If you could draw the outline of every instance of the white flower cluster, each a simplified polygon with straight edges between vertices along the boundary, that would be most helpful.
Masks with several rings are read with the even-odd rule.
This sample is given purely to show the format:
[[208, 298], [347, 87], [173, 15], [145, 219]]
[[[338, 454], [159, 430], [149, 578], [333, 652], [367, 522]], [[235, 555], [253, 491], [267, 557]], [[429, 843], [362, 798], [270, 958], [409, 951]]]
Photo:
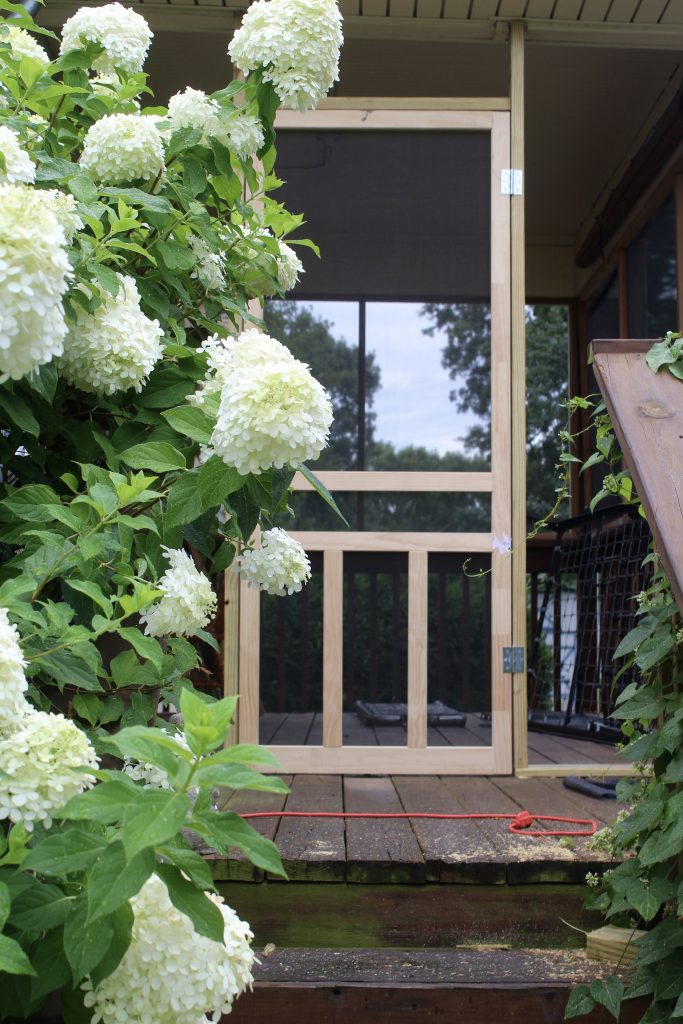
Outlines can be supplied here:
[[85, 735], [75, 724], [60, 714], [51, 714], [30, 709], [25, 715], [4, 721], [0, 729], [0, 769], [7, 777], [3, 777], [0, 789], [0, 819], [8, 817], [11, 822], [22, 822], [29, 831], [39, 822], [50, 828], [53, 813], [62, 808], [69, 799], [94, 783], [94, 777], [76, 770], [85, 766], [96, 768], [98, 763], [96, 755]]
[[97, 180], [107, 185], [117, 185], [138, 180], [151, 181], [158, 177], [165, 168], [163, 140], [153, 118], [131, 113], [119, 113], [104, 116], [90, 127], [85, 136], [80, 164], [81, 169]]
[[11, 56], [16, 60], [27, 58], [35, 60], [44, 65], [50, 63], [50, 58], [44, 49], [27, 31], [4, 20], [3, 25], [4, 30], [0, 38], [0, 42], [8, 43], [11, 50]]
[[210, 98], [202, 91], [188, 87], [181, 93], [176, 94], [169, 100], [168, 113], [168, 125], [174, 131], [187, 127], [201, 130], [204, 141], [214, 137], [233, 150], [241, 160], [246, 160], [255, 154], [264, 144], [264, 134], [260, 119], [248, 110], [239, 110], [229, 114], [223, 111], [218, 102]]
[[67, 243], [71, 242], [76, 232], [82, 230], [84, 226], [83, 222], [77, 211], [77, 204], [73, 195], [54, 189], [50, 189], [41, 193], [41, 198], [49, 199], [50, 207], [65, 234]]
[[332, 419], [332, 407], [326, 392], [305, 364], [295, 359], [284, 345], [255, 329], [248, 329], [236, 340], [225, 342], [214, 335], [202, 346], [210, 358], [207, 376], [195, 400], [200, 405], [205, 393], [220, 392], [220, 404], [210, 445], [226, 463], [244, 474], [287, 465], [295, 466], [308, 459], [317, 458], [326, 444]]
[[105, 73], [111, 73], [119, 69], [130, 75], [141, 72], [153, 35], [145, 19], [131, 9], [116, 2], [99, 7], [81, 7], [63, 26], [60, 50], [62, 54], [82, 48], [89, 43], [100, 43], [105, 51], [93, 60], [92, 69]]
[[298, 282], [300, 274], [304, 273], [304, 269], [300, 260], [292, 248], [282, 241], [278, 241], [280, 256], [278, 260], [278, 282], [283, 293], [292, 290]]
[[224, 918], [224, 943], [215, 942], [197, 933], [188, 917], [173, 906], [164, 883], [153, 874], [130, 902], [134, 912], [131, 944], [116, 969], [94, 988], [89, 978], [83, 985], [85, 1006], [93, 1011], [92, 1024], [187, 1024], [205, 1024], [230, 1012], [233, 1001], [253, 982], [251, 971], [255, 958], [250, 943], [253, 937], [251, 930], [218, 895], [208, 894]]
[[0, 185], [0, 374], [19, 379], [61, 353], [66, 332], [62, 301], [71, 271], [65, 248], [65, 236], [50, 204], [44, 202], [44, 193], [25, 186]]
[[26, 184], [33, 183], [35, 179], [35, 166], [28, 155], [22, 148], [17, 134], [3, 124], [0, 128], [0, 152], [4, 159], [4, 168], [0, 168], [0, 183], [7, 184]]
[[[143, 788], [150, 788], [168, 790], [172, 789], [167, 772], [163, 769], [149, 762], [136, 762], [127, 757], [124, 761], [122, 770], [134, 781], [140, 781], [144, 783]], [[168, 734], [183, 749], [190, 750], [186, 740], [182, 733]]]
[[274, 528], [262, 534], [260, 547], [245, 550], [233, 563], [234, 568], [250, 587], [258, 588], [271, 595], [280, 596], [290, 595], [300, 591], [311, 575], [310, 562], [301, 544], [280, 528]]
[[255, 115], [246, 111], [239, 111], [233, 114], [225, 124], [225, 132], [229, 148], [233, 149], [240, 160], [247, 160], [255, 155], [263, 146], [265, 137], [260, 119]]
[[119, 274], [120, 288], [115, 297], [107, 293], [102, 304], [91, 314], [77, 306], [77, 322], [70, 324], [63, 354], [59, 361], [60, 372], [68, 382], [84, 391], [104, 395], [110, 395], [132, 387], [139, 392], [148, 375], [163, 353], [161, 341], [163, 334], [158, 322], [145, 316], [140, 307], [140, 298], [134, 278]]
[[339, 54], [342, 43], [341, 18], [336, 0], [257, 0], [245, 11], [240, 28], [232, 38], [228, 51], [233, 63], [245, 73], [260, 67], [264, 68], [264, 80], [271, 81], [283, 105], [303, 111], [314, 107], [338, 78]]
[[225, 287], [226, 283], [224, 274], [225, 260], [221, 254], [213, 252], [200, 236], [189, 235], [187, 240], [196, 258], [196, 268], [191, 275], [200, 281], [208, 291], [220, 291]]
[[216, 612], [217, 600], [207, 577], [197, 569], [190, 555], [181, 549], [171, 549], [164, 547], [164, 554], [170, 564], [156, 586], [164, 593], [159, 602], [151, 606], [141, 617], [141, 622], [145, 623], [145, 633], [154, 636], [174, 635], [192, 636], [209, 624]]
[[9, 623], [7, 610], [0, 607], [0, 722], [7, 718], [22, 714], [26, 708], [25, 694], [27, 686], [24, 670], [26, 663], [19, 644], [19, 636], [15, 625]]
[[176, 94], [170, 98], [168, 108], [168, 119], [171, 129], [175, 131], [185, 128], [200, 129], [206, 139], [221, 133], [221, 123], [220, 119], [221, 111], [220, 105], [214, 100], [208, 97], [203, 91], [188, 87], [181, 93]]

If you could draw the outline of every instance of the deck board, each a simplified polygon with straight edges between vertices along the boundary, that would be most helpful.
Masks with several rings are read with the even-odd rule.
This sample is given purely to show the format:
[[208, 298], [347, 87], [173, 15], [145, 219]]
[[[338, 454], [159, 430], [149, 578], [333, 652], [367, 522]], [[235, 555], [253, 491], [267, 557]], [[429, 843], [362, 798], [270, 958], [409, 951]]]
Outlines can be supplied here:
[[[346, 881], [373, 882], [388, 881], [404, 883], [426, 881], [426, 869], [421, 849], [410, 822], [405, 819], [347, 819], [346, 824], [347, 864]], [[403, 808], [391, 777], [344, 777], [344, 807], [347, 812], [401, 813]]]
[[[346, 866], [345, 826], [341, 819], [302, 818], [281, 818], [274, 837], [290, 880], [344, 879]], [[297, 775], [293, 779], [284, 810], [295, 811], [343, 811], [342, 780], [341, 776]]]

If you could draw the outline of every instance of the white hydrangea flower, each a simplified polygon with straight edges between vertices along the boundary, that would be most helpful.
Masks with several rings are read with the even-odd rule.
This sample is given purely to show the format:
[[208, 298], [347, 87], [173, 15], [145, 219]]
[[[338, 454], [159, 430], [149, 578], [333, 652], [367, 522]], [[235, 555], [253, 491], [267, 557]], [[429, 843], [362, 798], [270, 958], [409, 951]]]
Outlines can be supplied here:
[[0, 819], [7, 818], [13, 823], [22, 822], [30, 832], [37, 822], [50, 827], [53, 814], [64, 806], [70, 798], [94, 784], [94, 776], [76, 770], [85, 767], [97, 768], [98, 762], [95, 752], [84, 733], [72, 722], [60, 714], [52, 714], [31, 710], [23, 716], [8, 720], [0, 728], [0, 770], [6, 774], [0, 786]]
[[65, 235], [50, 205], [43, 200], [44, 193], [25, 186], [0, 185], [0, 375], [19, 379], [61, 353], [67, 329], [61, 301], [72, 271], [65, 250]]
[[4, 31], [0, 38], [0, 42], [9, 43], [11, 48], [11, 54], [17, 61], [27, 57], [46, 65], [50, 63], [50, 59], [44, 48], [35, 40], [31, 34], [23, 29], [4, 20], [3, 25]]
[[261, 121], [257, 116], [245, 110], [232, 115], [225, 123], [225, 132], [229, 148], [233, 149], [240, 160], [247, 160], [252, 157], [261, 149], [264, 144], [265, 137]]
[[311, 576], [310, 562], [301, 544], [280, 528], [274, 528], [262, 534], [260, 547], [244, 550], [233, 563], [234, 569], [252, 587], [257, 588], [271, 595], [282, 596], [299, 592]]
[[63, 26], [60, 53], [81, 49], [90, 42], [100, 43], [105, 49], [93, 62], [92, 69], [108, 74], [119, 68], [130, 76], [142, 70], [153, 35], [145, 19], [133, 10], [115, 2], [99, 7], [81, 7]]
[[55, 189], [49, 189], [40, 194], [45, 198], [49, 197], [50, 206], [64, 232], [67, 243], [71, 242], [76, 232], [82, 230], [84, 226], [83, 222], [77, 211], [77, 203], [75, 197], [69, 193], [65, 193]]
[[77, 323], [70, 323], [63, 354], [59, 360], [59, 370], [66, 380], [83, 391], [104, 395], [110, 395], [133, 387], [139, 393], [150, 372], [163, 355], [162, 341], [163, 333], [158, 321], [149, 319], [140, 309], [140, 299], [135, 280], [131, 277], [118, 274], [120, 289], [115, 297], [107, 293], [102, 304], [91, 315], [77, 305]]
[[90, 127], [85, 136], [80, 165], [81, 169], [97, 180], [108, 185], [118, 185], [138, 180], [151, 181], [158, 177], [164, 169], [164, 150], [162, 137], [153, 118], [131, 113], [118, 113], [104, 116]]
[[201, 405], [205, 394], [220, 391], [220, 404], [210, 446], [228, 464], [244, 474], [287, 465], [295, 467], [305, 460], [317, 458], [327, 441], [332, 418], [332, 406], [324, 388], [312, 375], [308, 366], [294, 358], [286, 346], [254, 329], [248, 329], [235, 341], [223, 342], [214, 335], [203, 346], [209, 357], [208, 375], [195, 401]]
[[4, 169], [0, 167], [0, 183], [17, 184], [29, 184], [35, 181], [35, 166], [26, 152], [22, 148], [17, 134], [3, 124], [0, 128], [0, 151], [5, 161]]
[[228, 51], [233, 62], [244, 74], [259, 67], [264, 67], [264, 80], [271, 81], [284, 106], [303, 111], [312, 108], [327, 93], [338, 78], [340, 49], [342, 44], [341, 18], [336, 0], [255, 0], [243, 15], [241, 27], [233, 36]]
[[141, 622], [145, 623], [145, 631], [148, 635], [161, 636], [170, 634], [192, 636], [207, 626], [215, 614], [217, 606], [217, 598], [207, 577], [197, 569], [191, 556], [181, 549], [171, 549], [164, 547], [165, 556], [170, 565], [157, 584], [157, 588], [163, 592], [163, 596], [141, 616]]
[[26, 664], [19, 642], [20, 638], [16, 626], [9, 623], [7, 610], [0, 607], [0, 721], [24, 714], [29, 707], [24, 695], [27, 689], [27, 683], [24, 670]]
[[221, 113], [220, 105], [214, 100], [209, 98], [203, 91], [188, 87], [181, 93], [176, 94], [169, 99], [168, 112], [168, 119], [171, 130], [175, 131], [185, 128], [191, 128], [200, 129], [206, 137], [216, 136], [221, 133], [222, 129], [220, 117]]
[[280, 257], [278, 260], [278, 282], [283, 293], [292, 290], [298, 282], [300, 275], [305, 272], [302, 263], [292, 248], [282, 241], [279, 241]]
[[[122, 770], [134, 781], [140, 781], [144, 783], [143, 788], [150, 788], [168, 790], [172, 788], [167, 772], [163, 769], [149, 762], [137, 762], [125, 757]], [[182, 748], [189, 751], [189, 746], [183, 734], [179, 733], [167, 734]]]
[[131, 944], [116, 969], [94, 988], [89, 978], [83, 985], [85, 1006], [93, 1010], [92, 1024], [187, 1024], [207, 1024], [230, 1012], [233, 1001], [253, 982], [251, 971], [255, 958], [250, 945], [253, 935], [248, 925], [216, 894], [207, 894], [221, 912], [224, 920], [224, 943], [219, 943], [197, 933], [188, 917], [173, 906], [164, 883], [153, 874], [130, 902], [134, 912]]
[[189, 235], [187, 240], [196, 258], [196, 270], [192, 272], [192, 277], [196, 278], [203, 284], [207, 291], [220, 291], [225, 287], [226, 283], [224, 274], [225, 260], [221, 254], [213, 252], [200, 236]]

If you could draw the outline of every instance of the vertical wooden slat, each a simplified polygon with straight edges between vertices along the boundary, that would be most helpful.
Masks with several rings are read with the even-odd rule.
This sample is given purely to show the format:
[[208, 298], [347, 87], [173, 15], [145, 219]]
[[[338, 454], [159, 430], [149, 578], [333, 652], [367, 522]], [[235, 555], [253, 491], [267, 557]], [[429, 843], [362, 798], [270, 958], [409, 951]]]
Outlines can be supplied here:
[[338, 747], [342, 745], [343, 655], [343, 551], [325, 551], [323, 569], [323, 747]]
[[[462, 607], [461, 620], [461, 663], [460, 672], [462, 689], [457, 706], [468, 714], [472, 709], [471, 701], [470, 682], [471, 650], [470, 644], [471, 640], [470, 605], [470, 586], [468, 577], [462, 572], [461, 581]], [[486, 636], [484, 642], [488, 644], [490, 640]]]
[[369, 618], [370, 628], [369, 632], [370, 648], [369, 697], [370, 701], [376, 701], [378, 697], [379, 636], [378, 586], [378, 575], [376, 571], [372, 571], [369, 575]]
[[438, 691], [439, 699], [444, 703], [448, 703], [450, 698], [446, 688], [447, 638], [448, 631], [447, 618], [446, 585], [446, 573], [440, 572], [438, 576], [438, 602], [437, 625], [438, 661]]
[[391, 700], [396, 702], [403, 701], [402, 682], [400, 675], [400, 648], [399, 639], [401, 631], [401, 617], [400, 613], [401, 593], [401, 574], [395, 571], [392, 575], [392, 625], [393, 639], [391, 657], [392, 668], [391, 691]]
[[243, 580], [240, 585], [239, 644], [239, 675], [240, 679], [239, 724], [239, 743], [259, 743], [259, 686], [260, 664], [260, 590], [250, 587]]
[[[526, 649], [526, 600], [526, 359], [525, 330], [525, 197], [521, 195], [511, 197], [510, 219], [511, 245], [510, 259], [511, 371], [511, 438], [512, 450], [511, 481], [512, 513], [511, 533], [513, 548], [511, 571], [511, 639], [513, 645]], [[511, 167], [524, 171], [525, 118], [524, 95], [524, 25], [520, 22], [512, 22], [510, 31]], [[527, 676], [525, 670], [512, 677], [512, 735], [514, 766], [521, 768], [527, 766]], [[506, 616], [502, 603], [505, 583], [501, 579], [501, 585], [494, 590], [492, 615]], [[502, 698], [508, 708], [509, 681], [499, 681]], [[497, 662], [503, 653], [493, 652], [493, 676], [495, 680], [499, 669]], [[501, 620], [497, 627], [494, 621], [494, 634], [500, 626], [504, 634], [507, 628]], [[511, 752], [501, 750], [501, 759]], [[503, 570], [507, 581], [509, 568]], [[499, 479], [498, 487], [505, 490]], [[494, 552], [494, 565], [498, 553]]]
[[[224, 618], [223, 663], [224, 668], [223, 691], [225, 697], [237, 695], [239, 691], [239, 596], [240, 582], [237, 573], [228, 571], [224, 574]], [[232, 746], [237, 740], [237, 729], [234, 724], [227, 732], [225, 746]]]
[[407, 743], [408, 747], [425, 747], [427, 742], [427, 640], [428, 618], [428, 551], [410, 551], [409, 555], [408, 578], [408, 688]]

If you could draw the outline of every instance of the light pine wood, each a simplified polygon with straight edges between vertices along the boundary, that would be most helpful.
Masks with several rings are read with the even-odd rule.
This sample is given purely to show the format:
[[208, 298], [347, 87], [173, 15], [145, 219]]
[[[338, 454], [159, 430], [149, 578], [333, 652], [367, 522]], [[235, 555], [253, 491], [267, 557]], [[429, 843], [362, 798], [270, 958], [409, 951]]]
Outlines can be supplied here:
[[340, 747], [342, 743], [343, 662], [343, 552], [338, 550], [326, 550], [324, 554], [323, 573], [323, 746], [328, 747]]
[[[372, 110], [431, 111], [468, 111], [509, 110], [511, 105], [508, 97], [433, 97], [429, 98], [417, 97], [328, 97], [318, 104], [317, 110]], [[423, 3], [431, 3], [431, 0], [418, 0], [418, 7]], [[436, 0], [440, 7], [441, 0]]]
[[408, 577], [408, 631], [407, 744], [409, 748], [421, 748], [427, 745], [427, 684], [428, 652], [427, 648], [428, 634], [428, 552], [422, 550], [409, 552]]
[[[316, 475], [330, 491], [377, 492], [467, 492], [486, 493], [492, 491], [492, 474], [488, 472], [431, 472], [409, 471], [320, 471]], [[296, 473], [292, 483], [293, 489], [299, 491], [310, 491], [314, 489], [311, 483], [300, 473]]]
[[[525, 199], [523, 195], [511, 197], [511, 260], [510, 269], [511, 309], [511, 368], [512, 522], [511, 535], [513, 544], [512, 563], [512, 644], [526, 649], [527, 640], [526, 563], [526, 363], [525, 328]], [[525, 118], [524, 77], [525, 53], [525, 27], [520, 21], [511, 25], [510, 44], [511, 120], [511, 166], [524, 172]], [[515, 768], [527, 765], [527, 677], [524, 671], [512, 676], [513, 726], [513, 747]]]
[[238, 734], [240, 743], [259, 743], [259, 733], [260, 611], [260, 591], [255, 588], [250, 588], [245, 581], [240, 582], [239, 644], [239, 660], [240, 694], [238, 717]]
[[521, 778], [578, 776], [592, 778], [613, 777], [617, 778], [639, 776], [640, 772], [631, 763], [599, 763], [535, 764], [516, 770], [516, 775]]
[[620, 965], [632, 965], [638, 952], [637, 942], [648, 933], [637, 929], [607, 925], [586, 934], [586, 953], [589, 958]]
[[435, 747], [411, 748], [404, 746], [376, 746], [331, 748], [320, 746], [295, 747], [273, 746], [271, 750], [276, 755], [281, 766], [280, 771], [297, 773], [414, 775], [421, 774], [456, 775], [491, 774], [495, 772], [493, 749], [485, 746], [463, 747]]
[[[223, 692], [225, 697], [239, 694], [239, 596], [240, 582], [237, 573], [228, 571], [224, 575], [224, 619], [223, 664], [224, 675], [223, 682]], [[237, 727], [233, 724], [226, 735], [225, 746], [231, 746], [237, 741]]]
[[345, 129], [349, 130], [362, 129], [379, 130], [383, 129], [404, 130], [491, 130], [494, 112], [481, 111], [429, 110], [416, 108], [412, 110], [384, 109], [369, 106], [363, 109], [329, 109], [320, 108], [302, 113], [290, 110], [279, 110], [276, 121], [276, 129]]
[[413, 550], [440, 552], [489, 553], [491, 549], [492, 538], [490, 533], [424, 533], [408, 532], [404, 533], [348, 531], [294, 531], [288, 531], [305, 549], [315, 551], [334, 550], [352, 552], [370, 552], [374, 551], [395, 552], [409, 552]]
[[[500, 539], [511, 536], [511, 500], [510, 313], [510, 198], [500, 194], [500, 171], [510, 165], [510, 116], [499, 112], [495, 117], [492, 135], [491, 206], [491, 462], [494, 485], [492, 496], [492, 533]], [[493, 551], [491, 557], [491, 662], [492, 710], [499, 713], [494, 720], [492, 739], [497, 772], [510, 772], [512, 768], [511, 707], [511, 678], [503, 673], [503, 648], [511, 644], [511, 559], [509, 554]]]

